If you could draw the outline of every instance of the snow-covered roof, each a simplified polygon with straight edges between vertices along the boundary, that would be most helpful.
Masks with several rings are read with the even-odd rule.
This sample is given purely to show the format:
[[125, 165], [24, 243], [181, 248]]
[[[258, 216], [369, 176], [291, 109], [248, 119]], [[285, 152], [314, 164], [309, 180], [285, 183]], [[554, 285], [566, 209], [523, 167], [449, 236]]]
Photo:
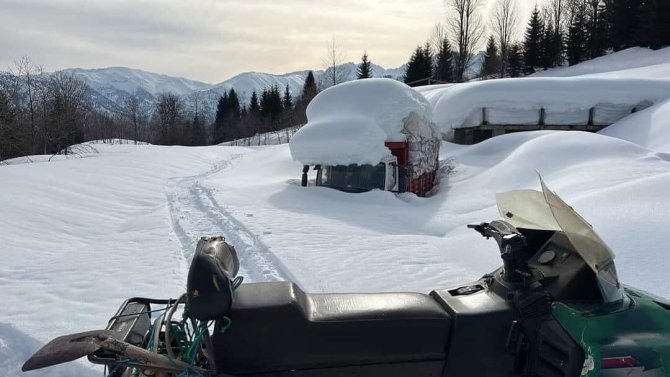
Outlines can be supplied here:
[[538, 124], [540, 109], [545, 109], [545, 124], [587, 124], [589, 108], [596, 107], [595, 124], [610, 124], [629, 114], [634, 107], [640, 109], [670, 98], [670, 82], [661, 80], [581, 77], [562, 77], [560, 78], [526, 78], [504, 79], [471, 82], [449, 86], [423, 87], [418, 89], [431, 104], [433, 112], [433, 121], [443, 133], [448, 134], [455, 128], [472, 127], [482, 124], [483, 114], [482, 107], [487, 109], [487, 121], [491, 124]]
[[395, 80], [382, 78], [351, 81], [331, 87], [318, 94], [310, 103], [307, 109], [308, 123], [297, 132], [290, 141], [290, 149], [293, 159], [304, 164], [376, 164], [390, 152], [384, 145], [385, 141], [405, 141], [409, 135], [420, 137], [434, 137], [438, 134], [431, 121], [431, 110], [430, 105], [423, 96], [408, 86]]

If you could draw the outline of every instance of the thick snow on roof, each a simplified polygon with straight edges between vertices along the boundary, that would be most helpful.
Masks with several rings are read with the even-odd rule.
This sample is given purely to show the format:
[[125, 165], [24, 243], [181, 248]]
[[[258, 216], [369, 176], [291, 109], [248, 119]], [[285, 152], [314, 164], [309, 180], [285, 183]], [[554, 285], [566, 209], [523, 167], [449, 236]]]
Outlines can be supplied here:
[[443, 133], [448, 134], [455, 128], [479, 126], [484, 118], [482, 108], [486, 108], [487, 121], [491, 124], [539, 124], [539, 109], [545, 109], [545, 124], [587, 124], [589, 108], [595, 107], [594, 124], [611, 124], [629, 114], [633, 108], [641, 109], [670, 98], [670, 81], [659, 80], [582, 77], [569, 77], [567, 78], [528, 78], [504, 79], [473, 82], [435, 88], [427, 87], [419, 89], [433, 107], [433, 120]]
[[318, 94], [310, 103], [307, 109], [308, 123], [295, 134], [290, 142], [290, 149], [293, 159], [304, 164], [376, 164], [390, 152], [384, 145], [384, 141], [405, 141], [409, 135], [420, 137], [435, 137], [438, 133], [430, 122], [431, 116], [430, 105], [423, 96], [405, 84], [389, 79], [368, 79], [348, 82], [331, 87]]

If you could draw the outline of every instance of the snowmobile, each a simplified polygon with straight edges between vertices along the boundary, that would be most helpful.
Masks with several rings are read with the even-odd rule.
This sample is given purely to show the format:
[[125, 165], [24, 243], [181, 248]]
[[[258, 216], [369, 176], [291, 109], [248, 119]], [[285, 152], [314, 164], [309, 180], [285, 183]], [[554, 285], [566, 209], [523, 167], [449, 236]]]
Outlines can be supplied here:
[[126, 300], [104, 329], [59, 337], [44, 346], [22, 365], [25, 372], [88, 356], [89, 362], [107, 365], [109, 376], [384, 376], [487, 377], [516, 376], [670, 376], [670, 302], [619, 284], [613, 253], [583, 218], [541, 182], [542, 191], [529, 190], [513, 191], [496, 195], [501, 219], [469, 226], [475, 231], [496, 241], [503, 266], [478, 280], [454, 288], [433, 290], [429, 295], [419, 293], [333, 294], [308, 294], [291, 282], [240, 284], [239, 263], [235, 249], [221, 237], [203, 237], [199, 242], [189, 270], [186, 293], [178, 299], [133, 298]]

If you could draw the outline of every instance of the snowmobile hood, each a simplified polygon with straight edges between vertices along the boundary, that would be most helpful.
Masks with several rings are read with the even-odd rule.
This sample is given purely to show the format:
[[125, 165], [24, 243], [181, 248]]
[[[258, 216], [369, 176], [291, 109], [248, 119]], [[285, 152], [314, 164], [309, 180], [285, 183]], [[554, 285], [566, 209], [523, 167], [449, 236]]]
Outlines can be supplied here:
[[618, 279], [614, 265], [614, 253], [597, 234], [589, 223], [585, 220], [557, 195], [548, 188], [540, 176], [542, 192], [534, 190], [519, 190], [496, 194], [496, 199], [500, 215], [507, 221], [516, 227], [521, 228], [557, 231], [561, 231], [565, 234], [576, 251], [597, 275], [603, 297], [607, 303], [623, 299], [623, 291]]

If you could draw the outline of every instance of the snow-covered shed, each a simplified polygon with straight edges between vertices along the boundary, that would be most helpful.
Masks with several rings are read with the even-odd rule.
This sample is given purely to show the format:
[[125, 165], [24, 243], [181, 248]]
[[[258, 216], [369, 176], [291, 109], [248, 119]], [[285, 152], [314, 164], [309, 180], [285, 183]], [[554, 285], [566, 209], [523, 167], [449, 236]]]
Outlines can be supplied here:
[[636, 79], [583, 77], [533, 77], [525, 78], [489, 80], [450, 85], [426, 86], [417, 89], [430, 102], [433, 112], [433, 120], [446, 139], [465, 144], [469, 144], [500, 134], [519, 131], [543, 129], [597, 131], [635, 112], [641, 110], [670, 97], [670, 86], [668, 81]]
[[[310, 103], [307, 109], [308, 122], [290, 140], [290, 151], [293, 158], [306, 166], [314, 165], [322, 169], [329, 167], [347, 167], [347, 176], [355, 178], [362, 166], [377, 166], [391, 156], [395, 157], [396, 183], [393, 187], [378, 187], [395, 191], [411, 191], [424, 196], [432, 187], [438, 166], [439, 140], [440, 133], [432, 122], [431, 106], [421, 94], [404, 84], [390, 79], [367, 79], [348, 82], [331, 87], [318, 94]], [[332, 168], [323, 175], [333, 174], [337, 170]]]

